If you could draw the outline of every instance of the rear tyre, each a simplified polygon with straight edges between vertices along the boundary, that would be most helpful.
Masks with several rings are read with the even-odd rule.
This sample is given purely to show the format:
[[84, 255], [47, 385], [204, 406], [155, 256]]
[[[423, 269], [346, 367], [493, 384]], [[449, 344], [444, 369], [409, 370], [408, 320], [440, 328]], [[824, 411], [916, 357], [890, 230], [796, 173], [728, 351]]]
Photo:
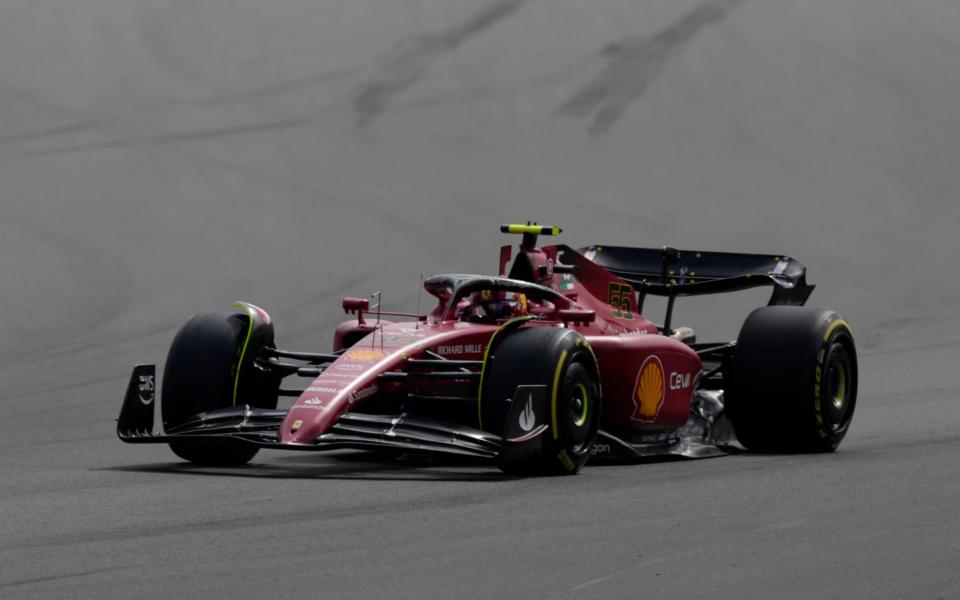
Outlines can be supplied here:
[[727, 411], [740, 443], [750, 450], [773, 452], [830, 452], [837, 448], [848, 431], [855, 410], [858, 382], [857, 357], [852, 331], [836, 312], [806, 307], [773, 306], [756, 309], [745, 322], [738, 337], [727, 394]]
[[539, 455], [508, 459], [501, 456], [499, 466], [505, 473], [538, 475], [575, 474], [586, 463], [596, 438], [600, 420], [600, 397], [599, 374], [595, 357], [585, 339], [578, 333], [569, 329], [537, 327], [515, 331], [508, 335], [488, 359], [481, 391], [480, 415], [482, 428], [502, 436], [504, 426], [517, 385], [545, 385], [548, 413], [545, 420], [548, 428], [543, 437]]
[[[201, 313], [190, 319], [175, 336], [166, 361], [162, 389], [161, 414], [165, 429], [177, 426], [197, 414], [243, 404], [275, 409], [277, 401], [276, 389], [278, 384], [254, 368], [252, 360], [264, 345], [273, 345], [272, 328], [257, 335], [247, 335], [251, 317], [240, 313]], [[246, 464], [257, 454], [259, 448], [240, 442], [210, 442], [183, 440], [169, 443], [171, 450], [179, 457], [198, 464], [226, 466]]]

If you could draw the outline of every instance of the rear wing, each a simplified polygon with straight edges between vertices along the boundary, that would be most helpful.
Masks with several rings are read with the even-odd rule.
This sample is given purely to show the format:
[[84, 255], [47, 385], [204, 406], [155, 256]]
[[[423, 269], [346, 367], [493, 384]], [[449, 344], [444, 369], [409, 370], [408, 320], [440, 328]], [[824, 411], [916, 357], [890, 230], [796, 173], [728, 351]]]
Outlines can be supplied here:
[[797, 260], [784, 256], [683, 250], [667, 247], [657, 249], [594, 245], [578, 249], [579, 254], [636, 287], [642, 303], [645, 294], [670, 297], [687, 296], [732, 292], [765, 286], [774, 287], [768, 305], [804, 305], [815, 287], [805, 282], [806, 267]]

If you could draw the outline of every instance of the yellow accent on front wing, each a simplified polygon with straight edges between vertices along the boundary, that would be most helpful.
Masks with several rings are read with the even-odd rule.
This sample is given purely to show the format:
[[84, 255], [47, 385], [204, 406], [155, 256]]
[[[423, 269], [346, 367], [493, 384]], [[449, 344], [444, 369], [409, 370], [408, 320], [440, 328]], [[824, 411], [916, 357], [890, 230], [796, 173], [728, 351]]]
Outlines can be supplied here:
[[482, 399], [483, 384], [486, 373], [490, 351], [496, 339], [505, 328], [519, 321], [525, 321], [535, 318], [531, 316], [521, 316], [510, 320], [505, 323], [491, 335], [483, 354], [483, 361], [478, 388], [478, 429], [483, 430], [481, 405]]

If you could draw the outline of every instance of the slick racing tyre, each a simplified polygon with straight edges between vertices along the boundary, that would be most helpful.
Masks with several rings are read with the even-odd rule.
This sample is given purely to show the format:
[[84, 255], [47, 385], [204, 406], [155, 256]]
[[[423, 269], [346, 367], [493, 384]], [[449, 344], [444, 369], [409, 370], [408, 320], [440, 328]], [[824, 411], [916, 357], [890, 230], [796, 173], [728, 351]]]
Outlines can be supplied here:
[[[262, 408], [276, 408], [279, 381], [257, 370], [252, 361], [262, 348], [274, 344], [272, 326], [258, 321], [251, 315], [240, 313], [201, 313], [190, 319], [176, 334], [168, 354], [163, 376], [161, 414], [165, 430], [175, 427], [199, 413], [246, 404]], [[186, 440], [170, 442], [171, 450], [179, 457], [198, 464], [227, 466], [245, 464], [257, 454], [258, 447], [240, 442], [212, 442]]]
[[775, 452], [829, 452], [836, 449], [848, 431], [855, 410], [858, 382], [857, 357], [852, 333], [847, 323], [834, 311], [804, 307], [773, 306], [758, 308], [747, 318], [738, 337], [727, 398], [727, 411], [739, 441], [749, 450]]
[[[487, 359], [481, 384], [479, 415], [482, 428], [505, 437], [526, 406], [511, 406], [514, 400], [531, 403], [526, 416], [529, 430], [534, 434], [541, 432], [535, 439], [507, 448], [509, 440], [505, 439], [498, 466], [506, 473], [540, 475], [577, 473], [588, 458], [598, 431], [600, 419], [600, 397], [599, 372], [594, 354], [585, 339], [578, 333], [569, 329], [548, 327], [533, 327], [509, 333]], [[533, 413], [533, 394], [527, 401], [517, 386], [536, 386], [541, 395], [540, 416]]]

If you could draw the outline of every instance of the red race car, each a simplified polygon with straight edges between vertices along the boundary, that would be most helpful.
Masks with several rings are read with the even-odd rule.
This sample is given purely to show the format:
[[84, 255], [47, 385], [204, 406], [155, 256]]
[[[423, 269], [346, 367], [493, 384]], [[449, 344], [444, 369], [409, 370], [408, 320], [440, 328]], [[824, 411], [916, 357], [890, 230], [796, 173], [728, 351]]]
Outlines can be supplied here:
[[[234, 313], [198, 313], [174, 337], [163, 375], [161, 413], [164, 432], [154, 434], [155, 365], [138, 365], [133, 372], [118, 422], [118, 436], [128, 443], [166, 443], [180, 457], [198, 464], [233, 465], [246, 463], [262, 448], [315, 451], [346, 448], [487, 458], [508, 473], [576, 473], [589, 458], [633, 458], [659, 455], [706, 456], [734, 449], [780, 452], [824, 452], [836, 449], [850, 426], [857, 395], [857, 357], [851, 329], [835, 311], [803, 307], [813, 288], [805, 282], [805, 267], [790, 257], [593, 245], [575, 250], [563, 245], [537, 247], [538, 236], [560, 234], [560, 228], [529, 225], [502, 225], [501, 231], [524, 236], [514, 259], [511, 245], [500, 248], [499, 276], [436, 275], [423, 282], [434, 306], [425, 314], [387, 312], [367, 298], [344, 298], [343, 308], [356, 317], [336, 328], [331, 353], [296, 352], [275, 347], [272, 318], [257, 306], [238, 302]], [[735, 341], [698, 342], [692, 330], [671, 323], [676, 297], [734, 291], [758, 286], [773, 287], [769, 305], [752, 311]], [[641, 314], [648, 295], [667, 297], [665, 321], [658, 325]], [[282, 388], [281, 381], [298, 376], [311, 382], [305, 389]], [[289, 410], [277, 410], [279, 396], [297, 397]]]

